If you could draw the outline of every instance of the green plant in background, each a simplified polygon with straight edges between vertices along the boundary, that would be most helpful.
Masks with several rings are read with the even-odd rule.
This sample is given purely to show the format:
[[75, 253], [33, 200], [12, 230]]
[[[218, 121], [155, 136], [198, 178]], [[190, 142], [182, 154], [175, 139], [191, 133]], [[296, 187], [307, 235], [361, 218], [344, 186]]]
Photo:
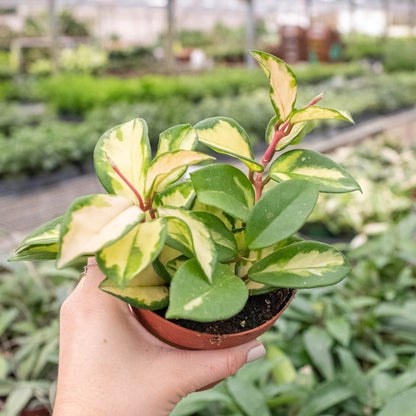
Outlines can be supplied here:
[[35, 268], [31, 263], [15, 265], [6, 264], [2, 258], [1, 262], [0, 285], [0, 411], [3, 416], [17, 416], [24, 407], [35, 408], [39, 406], [43, 406], [50, 410], [54, 396], [58, 357], [59, 339], [59, 325], [58, 320], [60, 304], [69, 294], [78, 278], [78, 272], [74, 270], [57, 271], [50, 263], [44, 263]]
[[[152, 159], [146, 124], [143, 119], [136, 119], [108, 130], [98, 141], [94, 154], [95, 171], [108, 194], [89, 195], [75, 200], [63, 217], [58, 218], [37, 229], [22, 242], [12, 260], [48, 259], [56, 258], [58, 267], [65, 267], [87, 256], [95, 256], [99, 266], [107, 277], [100, 288], [139, 308], [159, 309], [168, 305], [166, 316], [170, 318], [185, 318], [198, 321], [213, 321], [233, 316], [243, 308], [249, 295], [268, 292], [280, 287], [301, 288], [324, 286], [336, 283], [343, 279], [350, 269], [348, 262], [338, 250], [321, 242], [301, 241], [291, 236], [303, 225], [315, 206], [319, 192], [342, 193], [361, 189], [359, 185], [342, 167], [323, 155], [308, 150], [296, 149], [282, 154], [270, 165], [275, 153], [301, 141], [310, 128], [309, 122], [316, 119], [338, 119], [352, 121], [347, 113], [316, 106], [323, 95], [316, 96], [305, 108], [296, 109], [297, 86], [295, 74], [284, 62], [273, 56], [262, 52], [252, 52], [270, 80], [270, 97], [275, 113], [266, 131], [267, 150], [260, 162], [255, 161], [247, 133], [235, 120], [224, 117], [207, 118], [193, 126], [183, 124], [161, 132], [156, 156]], [[178, 182], [189, 165], [213, 161], [211, 156], [195, 151], [198, 142], [216, 151], [237, 158], [249, 168], [248, 176], [232, 165], [211, 164], [192, 173], [190, 181]], [[272, 178], [276, 183], [263, 193], [264, 188]]]

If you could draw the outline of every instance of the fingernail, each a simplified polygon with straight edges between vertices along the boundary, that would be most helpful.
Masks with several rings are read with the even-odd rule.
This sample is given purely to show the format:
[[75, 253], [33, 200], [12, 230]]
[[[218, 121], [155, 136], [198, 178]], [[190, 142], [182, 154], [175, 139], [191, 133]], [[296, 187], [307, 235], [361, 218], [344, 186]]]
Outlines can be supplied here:
[[264, 356], [266, 352], [265, 347], [261, 344], [260, 344], [250, 350], [247, 355], [246, 363], [249, 363], [261, 358], [262, 357]]

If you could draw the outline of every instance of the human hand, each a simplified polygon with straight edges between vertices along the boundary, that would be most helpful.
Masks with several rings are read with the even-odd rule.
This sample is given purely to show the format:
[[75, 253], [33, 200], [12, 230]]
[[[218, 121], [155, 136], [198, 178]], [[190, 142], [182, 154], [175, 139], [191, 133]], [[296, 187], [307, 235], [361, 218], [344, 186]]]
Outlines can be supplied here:
[[265, 351], [261, 343], [254, 341], [235, 347], [221, 350], [201, 351], [181, 350], [163, 343], [148, 332], [137, 320], [126, 303], [98, 289], [98, 285], [105, 277], [98, 267], [89, 265], [87, 272], [74, 291], [62, 305], [60, 325], [60, 349], [57, 391], [53, 416], [77, 415], [124, 416], [136, 415], [145, 416], [168, 415], [182, 398], [195, 391], [214, 384], [233, 374], [246, 363], [254, 360], [264, 355]]

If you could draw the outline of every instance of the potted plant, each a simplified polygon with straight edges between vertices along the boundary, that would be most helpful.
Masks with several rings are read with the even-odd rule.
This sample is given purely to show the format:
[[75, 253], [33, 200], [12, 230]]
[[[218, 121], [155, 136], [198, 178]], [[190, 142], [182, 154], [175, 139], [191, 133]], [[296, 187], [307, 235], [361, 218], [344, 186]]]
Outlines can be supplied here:
[[[59, 268], [69, 266], [93, 256], [106, 277], [99, 288], [130, 304], [141, 322], [153, 333], [169, 342], [189, 348], [223, 348], [252, 339], [271, 326], [299, 289], [330, 285], [341, 281], [350, 270], [349, 262], [337, 248], [315, 241], [305, 241], [295, 235], [311, 213], [321, 192], [338, 193], [360, 190], [359, 185], [343, 168], [324, 155], [309, 150], [295, 149], [280, 153], [288, 146], [298, 144], [313, 126], [310, 122], [317, 119], [339, 119], [353, 122], [348, 113], [316, 106], [322, 98], [322, 93], [303, 108], [295, 108], [297, 86], [295, 74], [282, 60], [263, 52], [253, 51], [252, 55], [257, 59], [270, 81], [270, 98], [276, 113], [267, 126], [266, 135], [267, 148], [260, 162], [255, 160], [247, 133], [235, 120], [225, 117], [208, 118], [193, 126], [185, 124], [172, 127], [160, 134], [157, 152], [152, 160], [145, 120], [137, 119], [115, 127], [104, 133], [98, 141], [94, 153], [95, 171], [107, 194], [97, 194], [80, 197], [73, 202], [64, 215], [38, 228], [19, 245], [12, 260], [55, 259]], [[217, 152], [239, 159], [247, 166], [247, 174], [232, 165], [215, 163], [212, 156], [195, 150], [199, 142]], [[190, 174], [190, 179], [180, 181], [189, 165], [202, 163], [206, 165]], [[271, 163], [276, 152], [278, 157]]]

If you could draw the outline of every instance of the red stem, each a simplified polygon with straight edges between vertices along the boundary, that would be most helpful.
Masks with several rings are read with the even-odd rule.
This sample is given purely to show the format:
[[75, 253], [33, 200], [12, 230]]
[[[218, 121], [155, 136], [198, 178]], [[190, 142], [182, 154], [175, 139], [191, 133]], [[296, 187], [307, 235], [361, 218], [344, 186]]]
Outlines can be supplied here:
[[145, 207], [142, 198], [137, 190], [126, 177], [120, 170], [113, 160], [109, 157], [107, 153], [105, 154], [109, 162], [114, 170], [132, 191], [138, 200], [140, 209], [145, 212]]
[[[261, 161], [261, 163], [264, 169], [266, 168], [274, 154], [275, 148], [278, 143], [284, 136], [288, 134], [286, 130], [289, 125], [289, 120], [283, 124], [281, 128], [275, 130], [275, 133], [273, 139], [267, 149]], [[263, 173], [256, 173], [255, 179], [253, 184], [255, 189], [255, 199], [257, 203], [262, 194], [263, 189], [266, 182], [267, 181], [263, 181]]]

